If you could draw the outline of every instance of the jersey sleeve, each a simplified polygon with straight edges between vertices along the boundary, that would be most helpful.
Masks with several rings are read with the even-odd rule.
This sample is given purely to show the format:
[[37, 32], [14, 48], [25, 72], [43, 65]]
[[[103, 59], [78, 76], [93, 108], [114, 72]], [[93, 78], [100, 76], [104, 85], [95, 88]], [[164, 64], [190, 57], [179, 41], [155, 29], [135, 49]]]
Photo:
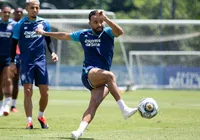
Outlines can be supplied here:
[[80, 34], [81, 34], [83, 30], [81, 30], [74, 32], [70, 33], [70, 36], [73, 41], [80, 41], [79, 36], [80, 38]]
[[45, 24], [46, 22], [46, 26], [45, 31], [47, 32], [51, 32], [51, 28], [49, 22], [46, 21]]
[[112, 31], [112, 28], [108, 27], [105, 27], [104, 30], [111, 38], [114, 38], [115, 37]]
[[13, 33], [13, 37], [12, 35], [13, 38], [18, 40], [20, 35], [20, 28], [21, 24], [19, 23], [18, 23], [14, 26]]

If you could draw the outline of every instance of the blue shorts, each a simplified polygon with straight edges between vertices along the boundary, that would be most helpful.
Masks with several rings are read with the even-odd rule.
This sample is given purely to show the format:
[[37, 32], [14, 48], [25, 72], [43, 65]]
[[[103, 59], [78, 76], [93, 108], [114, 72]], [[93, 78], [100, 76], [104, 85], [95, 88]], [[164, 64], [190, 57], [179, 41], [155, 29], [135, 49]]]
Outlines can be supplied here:
[[0, 56], [0, 71], [1, 71], [6, 67], [10, 65], [10, 60], [11, 60], [9, 56]]
[[41, 85], [48, 85], [49, 83], [47, 68], [46, 64], [46, 60], [43, 60], [39, 62], [35, 62], [34, 64], [27, 64], [27, 63], [25, 64], [21, 63], [21, 68], [20, 73], [21, 77], [20, 75], [22, 85], [25, 84], [33, 84], [33, 81], [35, 81], [35, 84], [36, 86]]
[[14, 61], [15, 64], [18, 70], [20, 67], [20, 62], [21, 64], [20, 59], [20, 55], [16, 55]]
[[87, 67], [83, 67], [82, 72], [82, 77], [81, 75], [83, 85], [88, 89], [91, 91], [91, 90], [95, 88], [96, 87], [93, 87], [88, 78], [88, 72], [94, 67], [90, 66], [89, 67], [85, 68]]

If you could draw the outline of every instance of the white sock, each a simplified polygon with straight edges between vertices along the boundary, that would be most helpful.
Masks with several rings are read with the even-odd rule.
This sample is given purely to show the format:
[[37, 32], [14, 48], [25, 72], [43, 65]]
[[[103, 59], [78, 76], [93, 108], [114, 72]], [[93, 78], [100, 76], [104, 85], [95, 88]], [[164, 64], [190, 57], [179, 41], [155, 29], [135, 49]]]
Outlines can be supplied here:
[[86, 128], [87, 128], [88, 124], [89, 123], [85, 121], [81, 121], [79, 128], [76, 130], [78, 131], [82, 133], [83, 133]]
[[27, 117], [27, 121], [28, 123], [32, 123], [32, 117]]
[[38, 113], [38, 117], [43, 117], [44, 116], [44, 112], [39, 111]]
[[16, 99], [12, 99], [12, 106], [16, 107], [16, 102], [17, 100]]
[[127, 108], [128, 108], [124, 101], [121, 99], [117, 101], [117, 103], [119, 107], [122, 112]]
[[6, 107], [10, 107], [12, 99], [11, 97], [7, 97], [6, 99], [5, 97], [4, 106]]
[[3, 106], [3, 100], [1, 100], [0, 103], [0, 110]]

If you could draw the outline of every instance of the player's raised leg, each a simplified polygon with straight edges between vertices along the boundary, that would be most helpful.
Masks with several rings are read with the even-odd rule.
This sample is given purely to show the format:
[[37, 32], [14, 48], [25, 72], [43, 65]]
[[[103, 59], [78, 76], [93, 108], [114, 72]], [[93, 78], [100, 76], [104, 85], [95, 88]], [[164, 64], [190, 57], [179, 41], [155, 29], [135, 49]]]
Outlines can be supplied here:
[[106, 96], [109, 92], [107, 87], [105, 86], [101, 86], [103, 87], [96, 88], [91, 91], [91, 96], [90, 100], [89, 105], [84, 114], [83, 115], [82, 120], [78, 129], [77, 130], [72, 132], [72, 138], [77, 139], [82, 136], [84, 131], [87, 127], [88, 125], [93, 119], [95, 115], [97, 109]]
[[112, 72], [104, 70], [97, 68], [93, 68], [89, 71], [88, 78], [89, 80], [94, 87], [99, 87], [104, 85], [107, 84], [108, 86], [109, 91], [112, 95], [116, 101], [121, 111], [124, 118], [125, 119], [129, 118], [131, 116], [137, 112], [137, 108], [131, 108], [126, 105], [122, 98], [120, 94], [120, 92], [117, 86], [116, 81], [115, 75]]
[[41, 128], [45, 129], [49, 128], [49, 127], [46, 120], [45, 115], [44, 117], [44, 112], [47, 106], [48, 102], [48, 85], [38, 85], [40, 93], [39, 107], [38, 120], [40, 122], [41, 126]]
[[33, 89], [33, 85], [31, 84], [23, 84], [24, 88], [24, 105], [25, 113], [27, 118], [27, 122], [26, 129], [33, 129], [32, 116], [32, 107], [33, 109], [32, 101]]

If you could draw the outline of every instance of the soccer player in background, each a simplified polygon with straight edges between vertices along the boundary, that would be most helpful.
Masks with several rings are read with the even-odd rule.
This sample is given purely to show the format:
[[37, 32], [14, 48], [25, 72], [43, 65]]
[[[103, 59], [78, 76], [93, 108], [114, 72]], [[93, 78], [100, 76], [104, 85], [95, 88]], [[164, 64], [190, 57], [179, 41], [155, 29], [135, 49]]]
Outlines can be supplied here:
[[[78, 129], [72, 132], [72, 138], [77, 139], [82, 136], [84, 131], [88, 125], [91, 122], [95, 115], [96, 111], [98, 107], [104, 99], [109, 92], [111, 93], [118, 105], [125, 120], [137, 112], [137, 108], [131, 108], [126, 105], [121, 96], [118, 87], [117, 87], [115, 75], [110, 71], [110, 68], [112, 63], [114, 44], [114, 37], [117, 37], [123, 34], [123, 31], [121, 27], [112, 21], [105, 15], [103, 11], [99, 11], [95, 10], [90, 12], [89, 17], [89, 24], [91, 29], [80, 30], [75, 32], [70, 33], [60, 32], [47, 32], [39, 28], [35, 30], [38, 34], [62, 40], [70, 40], [77, 41], [81, 42], [84, 52], [85, 57], [83, 65], [82, 74], [82, 81], [85, 87], [91, 91], [91, 96], [88, 107], [83, 115], [82, 120]], [[105, 22], [109, 27], [103, 27]]]
[[13, 35], [11, 55], [11, 68], [12, 72], [16, 72], [16, 68], [14, 62], [17, 44], [19, 43], [20, 53], [21, 65], [20, 72], [20, 76], [21, 82], [24, 88], [24, 105], [25, 113], [27, 118], [27, 122], [26, 129], [33, 129], [32, 112], [32, 108], [33, 82], [35, 82], [35, 85], [38, 86], [40, 94], [39, 107], [38, 119], [43, 129], [48, 128], [48, 125], [45, 117], [44, 116], [44, 112], [47, 106], [48, 102], [48, 84], [49, 84], [47, 68], [46, 59], [46, 46], [51, 52], [53, 62], [58, 60], [57, 56], [54, 52], [53, 43], [50, 37], [46, 37], [36, 34], [35, 29], [37, 28], [41, 28], [48, 32], [50, 31], [50, 26], [48, 22], [41, 18], [37, 16], [39, 12], [40, 8], [40, 4], [39, 0], [26, 0], [26, 8], [28, 15], [20, 20], [16, 25], [14, 29]]
[[[0, 49], [0, 116], [6, 115], [5, 116], [9, 115], [11, 102], [12, 98], [12, 79], [10, 76], [10, 54], [12, 43], [11, 44], [12, 40], [13, 28], [15, 26], [16, 22], [10, 19], [11, 9], [11, 7], [7, 6], [3, 6], [1, 9], [1, 16], [2, 18], [0, 20], [0, 44], [1, 42]], [[3, 102], [3, 96], [5, 96], [4, 103]]]
[[[19, 89], [19, 84], [20, 68], [20, 53], [19, 46], [17, 46], [15, 59], [14, 62], [16, 66], [17, 70], [16, 68], [16, 73], [15, 73], [13, 78], [12, 80], [13, 84], [12, 99], [11, 112], [18, 112], [17, 108], [16, 110], [16, 105]], [[23, 9], [20, 7], [18, 7], [14, 10], [13, 17], [14, 15], [13, 20], [17, 22], [20, 21], [21, 17], [22, 19], [23, 13]]]

